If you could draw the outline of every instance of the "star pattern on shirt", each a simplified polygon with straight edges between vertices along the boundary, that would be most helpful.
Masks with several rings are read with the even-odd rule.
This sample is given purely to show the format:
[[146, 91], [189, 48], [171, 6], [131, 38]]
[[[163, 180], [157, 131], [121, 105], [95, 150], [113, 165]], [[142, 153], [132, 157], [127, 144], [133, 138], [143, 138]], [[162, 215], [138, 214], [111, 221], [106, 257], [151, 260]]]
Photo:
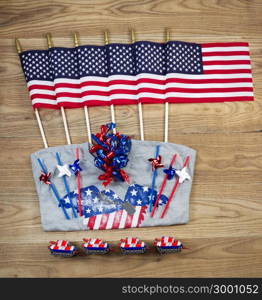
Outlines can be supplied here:
[[25, 75], [27, 81], [34, 80], [47, 80], [52, 81], [57, 78], [68, 78], [77, 79], [88, 76], [96, 76], [107, 77], [113, 75], [135, 75], [143, 73], [162, 75], [169, 73], [198, 74], [203, 73], [202, 55], [201, 46], [197, 44], [174, 41], [166, 43], [159, 43], [144, 41], [139, 41], [132, 44], [110, 44], [102, 46], [93, 46], [89, 45], [72, 48], [60, 48], [54, 47], [47, 50], [40, 50], [26, 51], [20, 54], [21, 61]]

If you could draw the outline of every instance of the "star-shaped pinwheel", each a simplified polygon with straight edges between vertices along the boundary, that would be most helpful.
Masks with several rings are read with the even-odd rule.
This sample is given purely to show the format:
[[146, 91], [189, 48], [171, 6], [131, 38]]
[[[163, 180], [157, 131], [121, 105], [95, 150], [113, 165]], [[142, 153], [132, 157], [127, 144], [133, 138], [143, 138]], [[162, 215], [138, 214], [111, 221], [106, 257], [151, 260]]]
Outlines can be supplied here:
[[51, 175], [50, 171], [49, 173], [47, 173], [41, 172], [41, 174], [39, 178], [39, 180], [46, 184], [50, 185], [51, 183], [50, 179]]
[[175, 175], [179, 175], [177, 173], [177, 171], [174, 167], [173, 169], [171, 166], [167, 169], [164, 169], [163, 172], [167, 175], [167, 179], [170, 180], [172, 180], [173, 179]]
[[59, 172], [58, 177], [62, 177], [65, 176], [65, 175], [70, 177], [72, 175], [68, 165], [66, 164], [64, 165], [57, 165], [57, 168]]
[[79, 164], [80, 162], [78, 158], [73, 164], [69, 165], [69, 169], [70, 168], [76, 176], [78, 174], [78, 172], [82, 171], [82, 170]]
[[157, 169], [157, 168], [164, 167], [163, 163], [162, 165], [161, 162], [162, 158], [161, 155], [159, 155], [155, 158], [151, 158], [147, 160], [151, 163], [152, 167], [152, 169], [153, 171]]
[[186, 172], [186, 167], [185, 167], [181, 170], [176, 170], [176, 174], [178, 175], [179, 179], [179, 183], [182, 183], [186, 180], [191, 180], [191, 179], [190, 175]]

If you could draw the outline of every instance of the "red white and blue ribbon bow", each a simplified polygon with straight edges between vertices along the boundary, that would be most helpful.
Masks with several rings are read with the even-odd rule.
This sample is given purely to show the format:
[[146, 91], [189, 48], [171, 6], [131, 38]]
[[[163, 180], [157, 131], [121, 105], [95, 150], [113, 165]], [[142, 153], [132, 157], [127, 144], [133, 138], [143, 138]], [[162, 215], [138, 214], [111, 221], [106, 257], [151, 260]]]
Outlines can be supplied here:
[[94, 162], [95, 166], [105, 172], [98, 177], [99, 180], [103, 180], [103, 185], [107, 186], [113, 179], [128, 182], [129, 178], [125, 171], [121, 169], [126, 167], [128, 163], [128, 155], [131, 149], [131, 139], [127, 136], [123, 134], [118, 133], [114, 134], [113, 130], [115, 127], [115, 123], [109, 123], [100, 127], [100, 133], [95, 134], [97, 135], [92, 134], [92, 139], [94, 143], [89, 152], [95, 157]]

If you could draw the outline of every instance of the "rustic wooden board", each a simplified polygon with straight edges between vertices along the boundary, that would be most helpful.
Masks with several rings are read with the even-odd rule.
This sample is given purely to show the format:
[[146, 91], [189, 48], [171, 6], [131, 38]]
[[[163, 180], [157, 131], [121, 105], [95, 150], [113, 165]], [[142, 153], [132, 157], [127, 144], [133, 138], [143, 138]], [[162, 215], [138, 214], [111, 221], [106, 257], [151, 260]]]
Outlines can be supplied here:
[[[262, 271], [262, 123], [261, 119], [262, 109], [262, 0], [232, 0], [193, 0], [111, 1], [97, 0], [87, 1], [59, 0], [42, 2], [30, 0], [0, 1], [0, 52], [0, 144], [1, 148], [0, 167], [0, 277], [215, 277], [262, 277]], [[170, 27], [173, 39], [198, 42], [233, 41], [248, 41], [250, 45], [256, 101], [206, 104], [170, 104], [170, 141], [187, 145], [198, 151], [195, 175], [190, 204], [190, 221], [187, 225], [94, 232], [42, 232], [38, 202], [32, 177], [29, 154], [43, 147], [33, 111], [30, 105], [24, 79], [14, 45], [14, 37], [19, 37], [24, 49], [46, 48], [45, 33], [51, 30], [56, 46], [73, 46], [71, 34], [75, 30], [80, 33], [81, 43], [103, 44], [102, 32], [106, 27], [110, 32], [110, 40], [114, 42], [130, 42], [128, 32], [131, 26], [137, 31], [137, 38], [161, 42], [164, 38], [164, 27]], [[110, 242], [116, 247], [118, 240], [123, 237], [133, 235], [149, 241], [164, 234], [177, 235], [190, 249], [174, 255], [159, 256], [152, 248], [146, 255], [122, 256], [115, 251], [107, 256], [76, 257], [71, 259], [61, 259], [50, 256], [46, 247], [49, 240], [68, 239], [79, 245], [83, 237], [100, 237]], [[163, 141], [164, 105], [144, 105], [145, 139]], [[63, 145], [66, 141], [60, 111], [41, 110], [40, 113], [50, 146]], [[116, 106], [116, 114], [119, 130], [128, 134], [133, 138], [139, 139], [139, 130], [137, 106]], [[73, 144], [87, 141], [83, 109], [66, 110]], [[91, 125], [96, 132], [101, 124], [110, 120], [110, 111], [108, 107], [90, 108]]]

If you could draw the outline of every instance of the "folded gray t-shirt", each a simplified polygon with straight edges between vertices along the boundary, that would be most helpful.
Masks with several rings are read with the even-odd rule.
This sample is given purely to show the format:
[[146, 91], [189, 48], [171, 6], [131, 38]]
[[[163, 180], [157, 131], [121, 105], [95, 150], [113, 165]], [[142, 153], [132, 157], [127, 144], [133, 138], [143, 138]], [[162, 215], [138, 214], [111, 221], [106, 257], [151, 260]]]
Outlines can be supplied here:
[[[106, 188], [98, 178], [103, 172], [94, 166], [94, 158], [89, 152], [89, 144], [67, 145], [43, 149], [31, 154], [32, 169], [40, 204], [41, 221], [44, 231], [62, 231], [108, 229], [153, 226], [162, 226], [187, 223], [189, 218], [189, 202], [194, 170], [196, 151], [188, 147], [171, 143], [132, 140], [132, 147], [130, 152], [128, 165], [123, 170], [128, 174], [130, 183], [118, 181], [112, 181]], [[149, 210], [150, 199], [155, 201], [165, 175], [163, 170], [168, 168], [174, 154], [178, 154], [173, 168], [181, 170], [186, 157], [190, 157], [187, 167], [187, 171], [191, 178], [180, 184], [164, 217], [160, 217], [177, 179], [168, 180], [153, 218]], [[80, 172], [81, 192], [82, 217], [77, 213], [75, 218], [73, 211], [77, 212], [78, 202], [78, 192], [77, 177], [72, 173], [71, 177], [66, 177], [70, 191], [68, 196], [63, 178], [58, 176], [56, 152], [58, 153], [63, 164], [73, 164], [76, 159], [76, 150], [78, 146], [80, 154], [80, 166], [83, 170]], [[155, 157], [156, 145], [160, 145], [160, 154], [165, 167], [157, 169], [157, 174], [155, 188], [151, 190], [153, 172], [152, 167], [148, 159]], [[51, 174], [50, 180], [57, 191], [61, 201], [57, 200], [51, 187], [38, 180], [42, 170], [37, 160], [39, 158]], [[65, 218], [61, 205], [63, 206], [70, 219]]]

